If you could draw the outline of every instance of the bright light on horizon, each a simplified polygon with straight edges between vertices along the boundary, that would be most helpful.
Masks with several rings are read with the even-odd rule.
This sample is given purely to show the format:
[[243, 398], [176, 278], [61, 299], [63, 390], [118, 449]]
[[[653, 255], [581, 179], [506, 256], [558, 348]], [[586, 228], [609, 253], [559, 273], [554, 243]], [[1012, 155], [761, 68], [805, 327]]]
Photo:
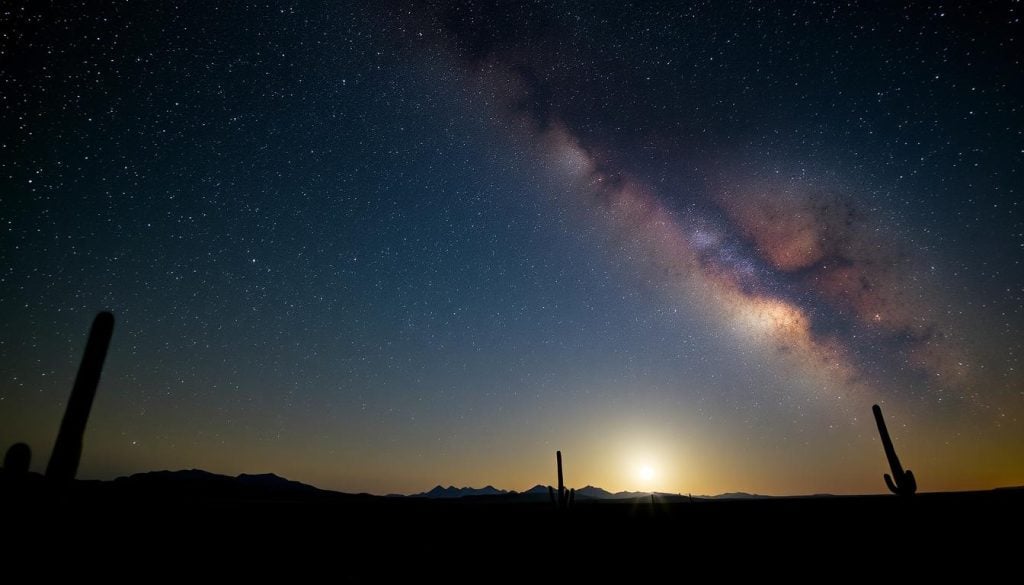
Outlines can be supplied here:
[[618, 461], [618, 481], [606, 481], [616, 485], [615, 491], [655, 492], [653, 491], [676, 492], [677, 472], [681, 466], [678, 454], [675, 450], [665, 449], [665, 445], [675, 445], [680, 442], [667, 433], [658, 433], [653, 426], [649, 421], [644, 429], [639, 429], [639, 423], [625, 425], [621, 437], [613, 437]]
[[653, 480], [656, 474], [654, 468], [648, 465], [642, 465], [638, 470], [638, 475], [641, 480], [645, 482], [649, 482]]
[[659, 475], [657, 467], [648, 461], [644, 461], [634, 466], [633, 473], [634, 480], [637, 482], [636, 488], [647, 490], [653, 489], [653, 484]]

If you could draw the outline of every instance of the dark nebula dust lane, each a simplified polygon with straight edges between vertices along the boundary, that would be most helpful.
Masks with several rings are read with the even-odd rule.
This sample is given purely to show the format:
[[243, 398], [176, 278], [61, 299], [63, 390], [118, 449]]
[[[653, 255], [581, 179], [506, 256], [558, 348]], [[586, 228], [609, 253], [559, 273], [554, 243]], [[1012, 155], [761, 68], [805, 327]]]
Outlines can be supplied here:
[[302, 2], [284, 7], [169, 5], [150, 11], [119, 4], [62, 14], [26, 5], [3, 14], [0, 210], [0, 315], [0, 440], [49, 449], [88, 321], [97, 309], [111, 309], [119, 320], [81, 471], [96, 478], [174, 466], [230, 473], [269, 471], [336, 489], [412, 493], [440, 483], [522, 489], [545, 481], [552, 449], [571, 453], [575, 478], [610, 489], [785, 493], [878, 491], [884, 467], [869, 408], [883, 403], [895, 439], [925, 490], [989, 487], [1023, 482], [1024, 225], [1018, 192], [1024, 153], [1019, 9], [1016, 5], [843, 7], [810, 3], [577, 4], [400, 2], [332, 7]]

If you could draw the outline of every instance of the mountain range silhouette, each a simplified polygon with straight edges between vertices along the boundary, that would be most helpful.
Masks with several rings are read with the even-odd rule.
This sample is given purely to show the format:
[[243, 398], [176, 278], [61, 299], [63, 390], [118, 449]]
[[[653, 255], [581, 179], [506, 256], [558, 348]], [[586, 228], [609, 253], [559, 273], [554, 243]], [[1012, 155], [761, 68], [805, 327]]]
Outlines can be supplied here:
[[[284, 495], [330, 494], [347, 495], [342, 492], [324, 489], [269, 473], [232, 476], [214, 473], [198, 469], [172, 471], [166, 470], [139, 473], [115, 479], [113, 484], [123, 486], [133, 485], [143, 489], [160, 487], [175, 488], [203, 488], [216, 490], [235, 489], [250, 492], [265, 492], [269, 494]], [[398, 498], [454, 499], [478, 497], [502, 497], [508, 499], [527, 499], [549, 498], [549, 485], [538, 484], [522, 492], [497, 488], [490, 484], [479, 488], [469, 486], [457, 487], [450, 485], [446, 487], [440, 484], [427, 491], [408, 495], [400, 494], [389, 494], [385, 497]], [[588, 485], [576, 490], [576, 496], [585, 500], [624, 500], [649, 497], [653, 494], [665, 498], [681, 498], [688, 497], [681, 494], [659, 492], [629, 491], [612, 492], [596, 486]], [[711, 496], [696, 496], [702, 499], [756, 499], [773, 497], [742, 492], [732, 492]]]

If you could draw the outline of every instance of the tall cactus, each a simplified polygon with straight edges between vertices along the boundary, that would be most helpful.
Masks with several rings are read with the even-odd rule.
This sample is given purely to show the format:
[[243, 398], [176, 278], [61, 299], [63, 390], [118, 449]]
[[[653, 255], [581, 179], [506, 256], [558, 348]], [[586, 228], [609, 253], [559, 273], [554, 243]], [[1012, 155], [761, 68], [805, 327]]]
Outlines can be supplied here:
[[75, 477], [81, 456], [83, 437], [105, 358], [109, 347], [114, 325], [114, 316], [109, 312], [100, 312], [94, 320], [85, 350], [46, 471], [46, 478], [57, 480], [71, 480]]
[[560, 451], [556, 451], [557, 468], [558, 478], [558, 489], [557, 494], [551, 486], [548, 487], [549, 491], [549, 496], [554, 506], [558, 509], [563, 510], [574, 506], [575, 500], [575, 489], [566, 490], [564, 485], [562, 463], [562, 456]]
[[872, 408], [885, 453], [893, 475], [884, 474], [884, 480], [890, 491], [897, 495], [910, 496], [916, 492], [917, 486], [913, 473], [909, 470], [904, 470], [897, 456], [887, 429], [880, 407], [876, 404]]

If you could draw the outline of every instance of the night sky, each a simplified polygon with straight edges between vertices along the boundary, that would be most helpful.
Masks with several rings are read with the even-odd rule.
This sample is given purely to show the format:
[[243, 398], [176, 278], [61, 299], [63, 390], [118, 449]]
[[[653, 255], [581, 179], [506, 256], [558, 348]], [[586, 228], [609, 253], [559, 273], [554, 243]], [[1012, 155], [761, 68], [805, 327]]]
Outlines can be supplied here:
[[886, 464], [869, 406], [882, 404], [898, 453], [926, 491], [1024, 484], [1024, 215], [1020, 193], [1024, 162], [1024, 56], [1019, 3], [714, 3], [437, 3], [299, 3], [262, 6], [228, 3], [4, 3], [0, 18], [0, 449], [22, 440], [33, 446], [33, 470], [44, 469], [92, 320], [104, 308], [118, 321], [87, 435], [79, 477], [104, 478], [157, 469], [201, 468], [227, 474], [269, 472], [332, 489], [378, 493], [423, 491], [438, 483], [518, 489], [554, 481], [554, 450], [562, 449], [570, 485], [673, 492], [848, 493], [884, 491]]

